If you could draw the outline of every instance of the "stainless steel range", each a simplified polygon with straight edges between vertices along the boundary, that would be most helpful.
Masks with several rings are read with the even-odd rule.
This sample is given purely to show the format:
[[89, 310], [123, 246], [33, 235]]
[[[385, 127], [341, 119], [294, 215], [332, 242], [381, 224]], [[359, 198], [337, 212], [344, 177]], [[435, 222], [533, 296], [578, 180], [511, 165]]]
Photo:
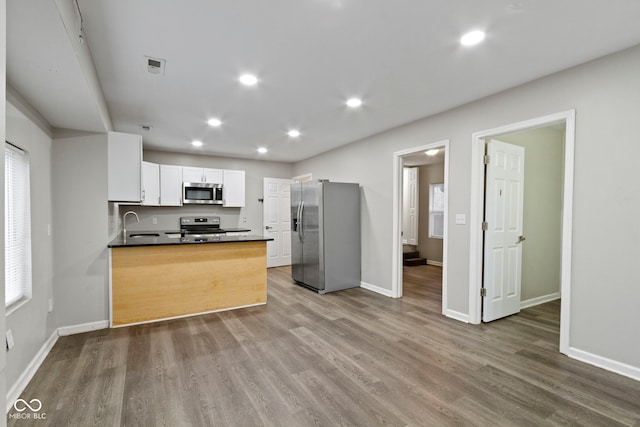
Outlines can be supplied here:
[[188, 216], [180, 218], [180, 231], [183, 239], [197, 241], [207, 241], [219, 239], [226, 232], [220, 228], [220, 217], [216, 216]]

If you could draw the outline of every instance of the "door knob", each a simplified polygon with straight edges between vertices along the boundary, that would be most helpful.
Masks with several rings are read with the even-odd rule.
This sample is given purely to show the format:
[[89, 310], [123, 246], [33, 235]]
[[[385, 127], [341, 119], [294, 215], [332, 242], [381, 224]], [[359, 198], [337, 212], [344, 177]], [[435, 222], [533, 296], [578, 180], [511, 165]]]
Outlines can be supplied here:
[[517, 244], [522, 243], [525, 239], [526, 241], [526, 237], [521, 235], [521, 237], [520, 235], [517, 242], [516, 242]]
[[273, 228], [274, 227], [269, 226], [265, 226], [265, 229], [269, 230]]

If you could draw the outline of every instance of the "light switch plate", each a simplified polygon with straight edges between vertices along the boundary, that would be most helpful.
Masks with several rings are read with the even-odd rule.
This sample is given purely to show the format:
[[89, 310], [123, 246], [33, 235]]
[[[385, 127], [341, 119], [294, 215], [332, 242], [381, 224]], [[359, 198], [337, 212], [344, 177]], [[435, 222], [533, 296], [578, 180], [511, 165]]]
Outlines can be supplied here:
[[465, 225], [466, 223], [466, 215], [464, 214], [456, 214], [455, 219], [456, 225]]

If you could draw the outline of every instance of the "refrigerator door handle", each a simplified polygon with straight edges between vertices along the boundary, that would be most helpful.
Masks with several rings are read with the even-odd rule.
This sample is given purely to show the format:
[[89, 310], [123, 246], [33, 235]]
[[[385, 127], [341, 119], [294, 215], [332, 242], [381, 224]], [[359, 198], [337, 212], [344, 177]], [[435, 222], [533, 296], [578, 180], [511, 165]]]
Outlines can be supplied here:
[[299, 230], [298, 228], [299, 235], [301, 240], [304, 240], [304, 232], [303, 228], [304, 224], [303, 218], [304, 212], [304, 201], [302, 201], [300, 205], [300, 211], [298, 219], [299, 223]]

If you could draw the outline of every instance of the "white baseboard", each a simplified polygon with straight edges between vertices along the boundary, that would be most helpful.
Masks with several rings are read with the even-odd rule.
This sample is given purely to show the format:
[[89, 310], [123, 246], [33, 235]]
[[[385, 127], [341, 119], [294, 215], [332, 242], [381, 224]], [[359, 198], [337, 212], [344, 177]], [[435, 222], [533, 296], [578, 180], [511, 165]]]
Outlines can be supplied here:
[[440, 261], [431, 260], [427, 259], [427, 265], [431, 265], [438, 266], [442, 267], [443, 265], [444, 264]]
[[580, 361], [590, 364], [615, 373], [640, 381], [640, 367], [633, 366], [584, 351], [573, 347], [569, 347], [569, 351], [567, 352], [567, 356]]
[[58, 333], [60, 336], [64, 336], [93, 331], [103, 329], [109, 328], [109, 320], [100, 321], [68, 326], [58, 328]]
[[[27, 386], [55, 344], [58, 338], [58, 332], [54, 331], [40, 349], [14, 384], [10, 388], [7, 393], [6, 412], [8, 413], [15, 402]], [[31, 398], [38, 398], [41, 396], [28, 396], [28, 400]]]
[[380, 294], [389, 297], [393, 298], [392, 290], [384, 288], [364, 282], [361, 282], [360, 287]]
[[521, 301], [520, 306], [521, 310], [527, 308], [559, 299], [562, 295], [558, 292], [550, 294], [544, 295], [539, 297], [533, 298], [527, 300]]
[[444, 313], [445, 316], [462, 322], [469, 323], [469, 315], [467, 314], [448, 309], [446, 309]]

